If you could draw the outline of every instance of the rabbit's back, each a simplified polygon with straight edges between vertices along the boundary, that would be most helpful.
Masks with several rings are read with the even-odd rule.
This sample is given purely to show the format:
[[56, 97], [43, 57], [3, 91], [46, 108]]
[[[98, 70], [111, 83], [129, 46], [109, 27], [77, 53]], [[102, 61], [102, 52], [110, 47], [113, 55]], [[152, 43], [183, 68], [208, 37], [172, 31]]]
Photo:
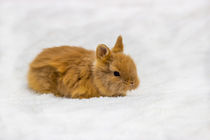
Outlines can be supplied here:
[[91, 73], [91, 67], [93, 62], [95, 58], [95, 54], [94, 51], [90, 51], [79, 47], [62, 46], [60, 47], [55, 47], [46, 49], [41, 52], [34, 60], [30, 65], [30, 67], [28, 75], [28, 81], [29, 87], [40, 93], [54, 93], [55, 95], [62, 96], [69, 96], [69, 92], [73, 92], [71, 91], [67, 91], [68, 89], [72, 89], [78, 84], [78, 80], [88, 78]]

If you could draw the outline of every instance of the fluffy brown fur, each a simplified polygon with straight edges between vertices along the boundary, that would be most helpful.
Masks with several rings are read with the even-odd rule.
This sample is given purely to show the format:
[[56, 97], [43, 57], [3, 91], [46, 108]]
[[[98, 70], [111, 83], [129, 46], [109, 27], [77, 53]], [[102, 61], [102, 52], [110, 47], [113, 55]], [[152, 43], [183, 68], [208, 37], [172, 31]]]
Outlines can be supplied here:
[[[125, 96], [127, 91], [134, 89], [138, 87], [139, 83], [135, 64], [131, 58], [123, 53], [123, 45], [122, 38], [123, 37], [119, 36], [115, 45], [111, 51], [105, 44], [99, 44], [97, 48], [96, 52], [79, 47], [65, 46], [58, 47], [48, 48], [42, 51], [33, 61], [30, 65], [30, 68], [28, 74], [28, 84], [30, 88], [40, 93], [52, 93], [57, 96], [63, 96], [73, 98], [86, 98], [104, 96]], [[120, 75], [116, 75], [117, 71]]]

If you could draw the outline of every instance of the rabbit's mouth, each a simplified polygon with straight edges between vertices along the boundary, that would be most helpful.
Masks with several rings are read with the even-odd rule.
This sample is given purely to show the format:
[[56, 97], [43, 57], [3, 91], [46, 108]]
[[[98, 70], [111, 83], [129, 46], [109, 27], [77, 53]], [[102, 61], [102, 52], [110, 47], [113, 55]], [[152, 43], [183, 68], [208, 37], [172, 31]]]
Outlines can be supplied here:
[[135, 85], [130, 85], [129, 90], [133, 90], [137, 88], [136, 87]]
[[128, 86], [128, 90], [133, 90], [137, 88], [139, 84], [139, 82], [131, 82], [131, 83], [126, 86]]

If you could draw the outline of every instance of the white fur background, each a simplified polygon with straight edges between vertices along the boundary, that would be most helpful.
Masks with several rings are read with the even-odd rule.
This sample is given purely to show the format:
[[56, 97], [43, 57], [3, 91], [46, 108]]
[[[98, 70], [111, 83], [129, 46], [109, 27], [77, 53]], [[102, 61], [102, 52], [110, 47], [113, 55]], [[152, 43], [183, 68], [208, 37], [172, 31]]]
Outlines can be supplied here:
[[[62, 140], [66, 139], [71, 140], [151, 140], [210, 140], [210, 0], [103, 0], [77, 0], [73, 1], [39, 0], [34, 1], [30, 0], [0, 0], [0, 140]], [[27, 86], [26, 76], [29, 62], [44, 48], [62, 45], [73, 45], [82, 46], [89, 49], [95, 49], [98, 43], [104, 43], [111, 47], [114, 45], [116, 39], [119, 34], [123, 35], [125, 47], [125, 53], [130, 54], [136, 62], [141, 83], [140, 88], [129, 93], [126, 97], [111, 98], [73, 99], [60, 98], [50, 95], [39, 95], [28, 89]]]

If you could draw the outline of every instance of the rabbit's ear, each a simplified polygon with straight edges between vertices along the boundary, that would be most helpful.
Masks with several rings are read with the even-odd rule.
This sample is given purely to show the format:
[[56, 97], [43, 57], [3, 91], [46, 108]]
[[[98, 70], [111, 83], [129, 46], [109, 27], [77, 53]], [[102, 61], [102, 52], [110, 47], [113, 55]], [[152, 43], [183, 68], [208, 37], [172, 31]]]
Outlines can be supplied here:
[[117, 40], [114, 47], [112, 48], [112, 52], [116, 53], [119, 52], [123, 52], [123, 48], [124, 48], [121, 34], [120, 36], [118, 36]]
[[96, 57], [101, 60], [105, 61], [110, 57], [111, 53], [110, 49], [105, 45], [103, 44], [99, 44], [96, 51]]

